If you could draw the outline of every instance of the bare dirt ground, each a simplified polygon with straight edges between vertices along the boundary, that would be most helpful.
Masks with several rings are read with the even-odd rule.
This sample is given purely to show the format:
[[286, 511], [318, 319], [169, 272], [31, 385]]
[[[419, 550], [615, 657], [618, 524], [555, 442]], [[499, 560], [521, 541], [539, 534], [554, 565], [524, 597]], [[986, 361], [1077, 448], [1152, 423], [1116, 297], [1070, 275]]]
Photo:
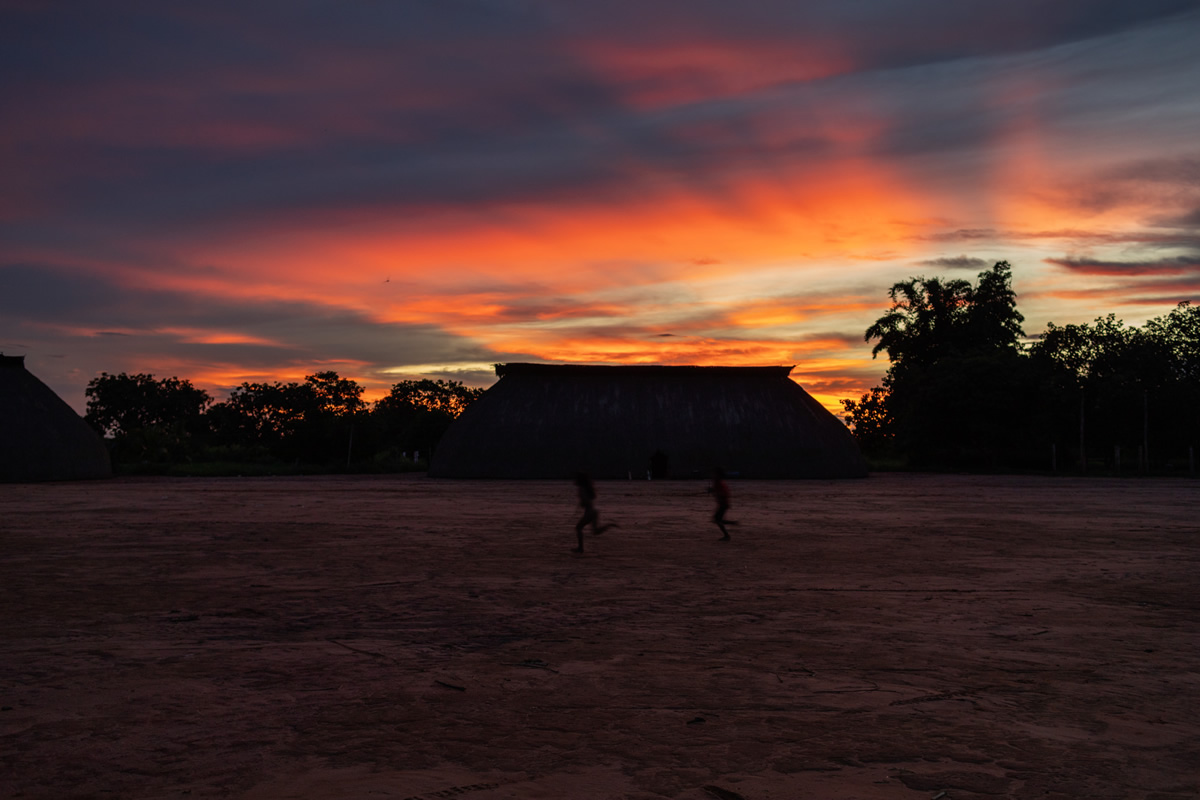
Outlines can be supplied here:
[[710, 800], [810, 798], [1137, 798], [1175, 800], [1200, 797], [1200, 485], [1198, 481], [884, 475], [855, 482], [734, 482], [733, 542], [719, 543], [703, 483], [600, 482], [601, 520], [620, 523], [574, 556], [575, 491], [569, 482], [439, 482], [419, 477], [168, 479], [0, 486], [0, 798], [448, 798], [604, 798]]

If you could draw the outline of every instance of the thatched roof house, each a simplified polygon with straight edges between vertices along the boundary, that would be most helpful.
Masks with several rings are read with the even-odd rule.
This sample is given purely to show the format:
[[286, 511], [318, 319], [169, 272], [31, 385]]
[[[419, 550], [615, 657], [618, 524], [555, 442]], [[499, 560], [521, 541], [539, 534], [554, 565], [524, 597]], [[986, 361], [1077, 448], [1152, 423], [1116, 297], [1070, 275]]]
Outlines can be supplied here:
[[476, 478], [564, 478], [582, 470], [597, 478], [645, 477], [649, 469], [664, 477], [708, 477], [715, 466], [745, 478], [838, 478], [866, 476], [866, 467], [852, 435], [844, 425], [788, 377], [792, 367], [604, 366], [517, 364], [496, 365], [500, 379], [454, 422], [436, 449], [429, 474], [439, 477]]
[[0, 356], [0, 481], [11, 482], [105, 478], [112, 475], [109, 453], [101, 436], [51, 389], [25, 369], [23, 356]]

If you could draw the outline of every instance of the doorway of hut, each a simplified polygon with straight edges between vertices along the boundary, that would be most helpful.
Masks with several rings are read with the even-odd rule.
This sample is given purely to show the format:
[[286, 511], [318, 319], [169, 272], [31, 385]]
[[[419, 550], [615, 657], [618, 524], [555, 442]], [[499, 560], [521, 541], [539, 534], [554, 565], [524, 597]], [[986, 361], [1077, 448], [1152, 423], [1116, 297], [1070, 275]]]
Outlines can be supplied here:
[[651, 477], [656, 480], [664, 479], [668, 477], [669, 467], [669, 460], [667, 455], [660, 449], [656, 449], [649, 459]]

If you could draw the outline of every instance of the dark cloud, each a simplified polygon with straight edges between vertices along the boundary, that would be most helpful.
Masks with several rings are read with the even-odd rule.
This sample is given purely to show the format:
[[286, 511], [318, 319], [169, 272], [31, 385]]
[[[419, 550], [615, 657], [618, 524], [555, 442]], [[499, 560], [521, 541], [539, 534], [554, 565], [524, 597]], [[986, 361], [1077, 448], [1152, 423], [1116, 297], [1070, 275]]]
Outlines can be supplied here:
[[[824, 153], [835, 145], [812, 133], [768, 145], [757, 131], [769, 129], [782, 106], [818, 121], [831, 99], [863, 88], [846, 82], [860, 72], [1027, 50], [1117, 31], [1195, 7], [1181, 0], [1038, 3], [1029, 0], [982, 9], [948, 0], [738, 4], [694, 2], [590, 4], [461, 0], [395, 4], [278, 3], [179, 5], [122, 1], [60, 13], [51, 6], [17, 8], [2, 15], [0, 112], [10, 124], [11, 177], [24, 191], [83, 219], [150, 226], [212, 223], [295, 209], [447, 205], [636, 194], [647, 166], [722, 194], [703, 164], [760, 165], [763, 159]], [[722, 46], [755, 54], [773, 42], [792, 49], [821, 40], [836, 41], [846, 77], [789, 94], [695, 102], [673, 109], [649, 109], [632, 104], [625, 74], [585, 55], [588, 46], [650, 52], [673, 42]], [[924, 92], [912, 92], [913, 74], [878, 72], [872, 102], [904, 108], [875, 146], [882, 153], [936, 153], [988, 142], [1008, 119], [1005, 110], [950, 73], [920, 74]]]
[[602, 121], [620, 106], [611, 89], [558, 45], [544, 40], [539, 26], [497, 4], [449, 3], [335, 5], [322, 3], [267, 10], [272, 4], [253, 4], [234, 14], [229, 9], [176, 11], [162, 6], [128, 4], [72, 14], [10, 14], [6, 44], [0, 110], [14, 124], [8, 137], [20, 143], [22, 163], [37, 162], [40, 170], [20, 169], [27, 189], [50, 194], [55, 205], [88, 218], [135, 220], [144, 224], [203, 222], [272, 209], [449, 203], [553, 194], [557, 187], [596, 184], [620, 177], [604, 141], [569, 129], [577, 119]]
[[571, 33], [595, 33], [647, 44], [700, 37], [759, 43], [794, 40], [799, 36], [838, 41], [865, 68], [892, 68], [971, 56], [1020, 51], [1101, 35], [1196, 8], [1192, 0], [1159, 0], [1134, 5], [1120, 0], [1070, 0], [1049, 6], [1030, 0], [984, 6], [945, 0], [875, 0], [853, 3], [825, 0], [797, 3], [786, 0], [760, 0], [750, 3], [731, 4], [722, 0], [667, 0], [650, 4], [628, 0], [617, 0], [598, 5], [581, 1], [538, 5], [555, 11], [546, 15]]
[[73, 323], [85, 318], [96, 324], [101, 322], [97, 317], [97, 309], [115, 309], [126, 307], [136, 311], [136, 304], [130, 303], [121, 287], [108, 280], [102, 279], [83, 271], [62, 267], [18, 263], [0, 265], [0, 314], [6, 319], [54, 320]]
[[1121, 261], [1086, 258], [1047, 258], [1046, 262], [1081, 274], [1098, 275], [1151, 276], [1159, 275], [1200, 274], [1200, 253], [1163, 258]]
[[1200, 276], [1186, 277], [1181, 279], [1167, 280], [1132, 280], [1121, 285], [1100, 287], [1086, 287], [1075, 290], [1045, 293], [1041, 295], [1086, 302], [1090, 308], [1097, 310], [1112, 307], [1132, 306], [1141, 309], [1158, 306], [1164, 314], [1181, 302], [1200, 303]]
[[1044, 293], [1055, 297], [1090, 301], [1096, 304], [1146, 306], [1172, 306], [1183, 301], [1200, 302], [1200, 252], [1185, 255], [1153, 259], [1109, 260], [1077, 257], [1045, 260], [1066, 270], [1074, 275], [1103, 277], [1108, 279], [1104, 285], [1083, 285], [1069, 289], [1052, 290]]
[[990, 269], [994, 263], [981, 258], [960, 255], [955, 257], [942, 257], [920, 261], [918, 265], [940, 268], [968, 270], [983, 270]]
[[1069, 207], [1081, 208], [1093, 212], [1104, 212], [1116, 209], [1127, 209], [1143, 213], [1149, 208], [1149, 224], [1197, 228], [1200, 212], [1189, 218], [1186, 209], [1194, 212], [1200, 199], [1200, 159], [1191, 155], [1129, 161], [1101, 171], [1083, 180], [1073, 182], [1059, 189], [1055, 201]]
[[1025, 232], [1008, 234], [1014, 240], [1036, 241], [1069, 240], [1076, 242], [1081, 249], [1086, 247], [1112, 245], [1133, 245], [1156, 249], [1172, 249], [1200, 247], [1200, 232], [1148, 230], [1141, 229], [1119, 231], [1066, 229]]
[[1200, 276], [1193, 280], [1168, 283], [1144, 289], [1139, 293], [1127, 297], [1119, 298], [1117, 302], [1131, 305], [1158, 306], [1167, 309], [1185, 302], [1196, 304], [1200, 303]]
[[1189, 212], [1169, 220], [1168, 223], [1175, 226], [1200, 229], [1200, 206]]
[[1002, 233], [994, 229], [957, 229], [959, 230], [941, 232], [922, 237], [933, 241], [968, 241], [995, 240], [1003, 237]]
[[797, 341], [804, 342], [826, 342], [830, 341], [837, 342], [847, 347], [854, 348], [862, 347], [863, 339], [861, 334], [846, 333], [845, 331], [826, 331], [806, 334], [800, 337]]
[[[498, 39], [513, 42], [513, 55], [524, 49], [547, 50], [556, 40], [595, 36], [648, 46], [676, 40], [713, 40], [714, 35], [737, 42], [789, 41], [800, 35], [841, 40], [863, 64], [890, 67], [972, 55], [1017, 51], [1106, 34], [1196, 8], [1192, 0], [1147, 0], [1134, 4], [1118, 0], [1064, 0], [1051, 6], [1032, 0], [983, 7], [949, 0], [872, 0], [851, 4], [830, 0], [801, 3], [779, 0], [732, 4], [719, 0], [665, 0], [651, 4], [629, 0], [611, 0], [601, 6], [582, 0], [445, 0], [441, 2], [363, 3], [261, 1], [250, 4], [219, 1], [189, 6], [136, 0], [118, 0], [99, 6], [76, 4], [69, 15], [53, 4], [10, 7], [3, 18], [21, 47], [10, 50], [4, 62], [27, 63], [68, 73], [78, 64], [95, 64], [114, 73], [136, 73], [150, 67], [176, 76], [200, 59], [245, 65], [268, 65], [300, 50], [320, 59], [332, 44], [372, 52], [425, 46], [434, 49]], [[49, 43], [63, 45], [61, 53], [46, 52]]]
[[1140, 181], [1181, 185], [1200, 189], [1200, 158], [1188, 157], [1175, 157], [1144, 160], [1128, 163], [1108, 171], [1101, 178], [1112, 181]]
[[1026, 242], [1033, 243], [1071, 241], [1080, 249], [1103, 246], [1136, 245], [1156, 249], [1174, 249], [1200, 247], [1200, 231], [1187, 230], [1186, 218], [1174, 217], [1166, 227], [1180, 227], [1186, 230], [1168, 231], [1157, 229], [1128, 229], [1116, 231], [1105, 229], [1078, 229], [1072, 228], [1025, 231], [993, 229], [962, 230], [942, 232], [918, 236], [920, 240], [943, 242]]

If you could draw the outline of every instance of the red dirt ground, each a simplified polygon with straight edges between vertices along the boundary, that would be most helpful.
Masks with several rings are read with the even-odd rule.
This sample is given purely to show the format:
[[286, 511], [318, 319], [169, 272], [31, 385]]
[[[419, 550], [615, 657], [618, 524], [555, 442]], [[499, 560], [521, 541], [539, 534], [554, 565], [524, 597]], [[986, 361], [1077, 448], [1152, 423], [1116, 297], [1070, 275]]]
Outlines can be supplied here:
[[1200, 481], [884, 475], [858, 481], [734, 482], [733, 542], [718, 542], [704, 485], [692, 482], [599, 482], [601, 520], [620, 523], [574, 556], [575, 494], [570, 482], [460, 482], [411, 477], [164, 479], [0, 486], [0, 798], [466, 798], [776, 799], [1197, 798], [1200, 790]]

